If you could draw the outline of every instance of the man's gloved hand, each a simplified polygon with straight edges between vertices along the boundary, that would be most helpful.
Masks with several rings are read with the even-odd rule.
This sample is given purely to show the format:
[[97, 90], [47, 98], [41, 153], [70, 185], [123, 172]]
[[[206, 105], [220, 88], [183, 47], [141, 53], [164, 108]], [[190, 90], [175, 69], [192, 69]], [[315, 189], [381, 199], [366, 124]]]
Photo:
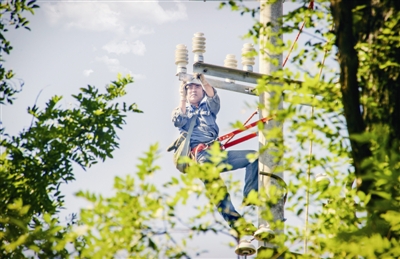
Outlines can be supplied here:
[[187, 89], [185, 87], [186, 82], [182, 82], [180, 86], [179, 92], [180, 94], [180, 100], [182, 101], [186, 101], [187, 99]]
[[204, 79], [204, 75], [200, 73], [195, 73], [194, 72], [193, 77], [199, 79], [202, 83]]

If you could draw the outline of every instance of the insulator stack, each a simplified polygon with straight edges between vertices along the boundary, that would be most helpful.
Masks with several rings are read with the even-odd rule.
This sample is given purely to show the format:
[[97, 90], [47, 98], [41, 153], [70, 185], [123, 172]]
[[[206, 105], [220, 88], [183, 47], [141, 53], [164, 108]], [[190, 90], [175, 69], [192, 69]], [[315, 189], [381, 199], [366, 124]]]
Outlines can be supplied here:
[[186, 45], [182, 44], [178, 44], [176, 47], [175, 54], [175, 63], [177, 66], [177, 73], [183, 72], [184, 74], [187, 71], [186, 66], [188, 63], [188, 51]]
[[[234, 54], [228, 54], [225, 59], [224, 62], [224, 66], [229, 68], [233, 68], [236, 69], [237, 67], [237, 62], [236, 58]], [[229, 83], [234, 83], [234, 80], [227, 78], [224, 80]]]
[[194, 63], [199, 62], [204, 62], [203, 52], [204, 54], [205, 52], [205, 40], [206, 40], [203, 33], [199, 32], [197, 33], [195, 33], [193, 38], [192, 39], [192, 50], [194, 54]]
[[236, 58], [234, 54], [228, 54], [225, 59], [224, 62], [224, 66], [226, 67], [233, 68], [237, 68], [237, 62]]
[[245, 43], [243, 46], [242, 51], [242, 60], [243, 70], [252, 72], [253, 70], [253, 66], [255, 63], [255, 56], [249, 57], [248, 54], [255, 51], [253, 44], [249, 43]]

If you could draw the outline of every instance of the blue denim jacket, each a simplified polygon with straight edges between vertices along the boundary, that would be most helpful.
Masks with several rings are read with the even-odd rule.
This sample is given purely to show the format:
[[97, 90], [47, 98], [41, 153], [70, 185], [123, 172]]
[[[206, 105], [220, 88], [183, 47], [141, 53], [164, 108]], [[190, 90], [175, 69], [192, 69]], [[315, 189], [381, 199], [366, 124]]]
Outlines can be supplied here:
[[180, 132], [184, 131], [188, 131], [190, 120], [194, 114], [198, 114], [198, 115], [192, 134], [190, 143], [190, 147], [193, 148], [201, 143], [208, 143], [214, 140], [218, 137], [219, 132], [219, 128], [216, 122], [216, 116], [220, 109], [220, 100], [216, 90], [214, 88], [214, 96], [210, 97], [206, 96], [201, 102], [198, 108], [191, 105], [187, 101], [186, 108], [186, 114], [183, 114], [179, 107], [175, 108], [172, 113], [172, 121], [175, 127], [178, 127]]

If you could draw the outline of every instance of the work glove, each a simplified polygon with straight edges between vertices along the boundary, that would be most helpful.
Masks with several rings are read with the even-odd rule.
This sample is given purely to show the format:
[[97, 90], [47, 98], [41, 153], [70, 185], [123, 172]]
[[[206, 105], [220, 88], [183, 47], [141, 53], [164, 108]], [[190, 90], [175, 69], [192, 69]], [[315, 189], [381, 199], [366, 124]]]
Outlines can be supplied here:
[[180, 86], [179, 92], [180, 94], [180, 100], [182, 101], [186, 101], [187, 99], [187, 90], [185, 86], [186, 82], [182, 82]]
[[204, 75], [200, 73], [195, 73], [194, 72], [193, 77], [199, 79], [202, 83], [204, 79]]

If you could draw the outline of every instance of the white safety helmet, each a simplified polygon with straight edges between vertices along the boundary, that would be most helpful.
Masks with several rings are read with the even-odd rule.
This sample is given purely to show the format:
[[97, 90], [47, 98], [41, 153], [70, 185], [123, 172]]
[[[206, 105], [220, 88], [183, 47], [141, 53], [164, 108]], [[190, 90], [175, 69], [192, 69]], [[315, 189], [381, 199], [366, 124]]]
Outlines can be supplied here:
[[191, 81], [186, 82], [184, 87], [187, 88], [189, 85], [193, 84], [202, 86], [202, 87], [204, 91], [204, 88], [200, 80], [194, 77], [190, 80]]

